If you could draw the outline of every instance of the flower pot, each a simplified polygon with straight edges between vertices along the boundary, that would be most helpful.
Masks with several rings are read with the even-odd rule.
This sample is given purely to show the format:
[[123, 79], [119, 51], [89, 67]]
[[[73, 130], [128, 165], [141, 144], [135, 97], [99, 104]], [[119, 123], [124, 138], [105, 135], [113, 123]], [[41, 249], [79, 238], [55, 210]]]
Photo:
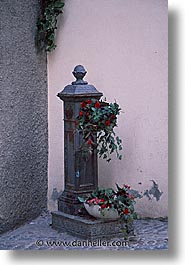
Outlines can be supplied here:
[[108, 220], [116, 220], [120, 218], [120, 217], [116, 209], [109, 208], [101, 209], [102, 208], [98, 205], [90, 205], [86, 203], [84, 203], [84, 206], [88, 213], [92, 216], [99, 219]]

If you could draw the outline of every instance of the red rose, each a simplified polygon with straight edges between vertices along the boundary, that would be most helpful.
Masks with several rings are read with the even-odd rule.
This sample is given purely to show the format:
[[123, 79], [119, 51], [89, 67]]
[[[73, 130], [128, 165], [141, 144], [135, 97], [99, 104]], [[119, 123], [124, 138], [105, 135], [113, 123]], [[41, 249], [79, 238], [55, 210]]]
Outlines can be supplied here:
[[95, 108], [100, 108], [101, 106], [100, 102], [98, 100], [95, 104]]
[[106, 208], [106, 205], [104, 204], [102, 205], [101, 206], [102, 209]]
[[110, 126], [110, 120], [106, 120], [105, 123], [106, 126]]
[[92, 145], [92, 140], [90, 139], [86, 142], [90, 145]]
[[86, 107], [86, 103], [84, 102], [81, 103], [82, 108], [85, 108]]
[[126, 208], [124, 211], [124, 214], [127, 214], [125, 215], [129, 214], [130, 210], [129, 212], [129, 209]]
[[79, 113], [79, 116], [83, 116], [83, 112], [81, 110]]
[[86, 102], [87, 104], [91, 104], [93, 102], [91, 100], [87, 100]]
[[89, 112], [87, 112], [86, 115], [87, 118], [89, 116]]

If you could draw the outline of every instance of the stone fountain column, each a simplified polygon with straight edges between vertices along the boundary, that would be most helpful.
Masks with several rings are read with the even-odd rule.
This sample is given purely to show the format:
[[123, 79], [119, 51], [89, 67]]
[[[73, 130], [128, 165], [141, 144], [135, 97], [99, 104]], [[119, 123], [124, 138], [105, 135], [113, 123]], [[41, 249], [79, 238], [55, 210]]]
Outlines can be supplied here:
[[125, 229], [125, 224], [119, 220], [113, 221], [105, 221], [101, 219], [98, 220], [87, 214], [80, 216], [78, 214], [81, 204], [78, 199], [78, 197], [89, 193], [98, 187], [98, 172], [97, 153], [95, 149], [88, 155], [88, 159], [84, 159], [80, 154], [80, 148], [82, 141], [82, 135], [75, 130], [75, 122], [76, 118], [79, 114], [80, 107], [80, 103], [89, 99], [95, 99], [99, 100], [103, 94], [97, 91], [97, 90], [93, 85], [89, 85], [86, 81], [83, 80], [86, 72], [83, 66], [79, 65], [74, 68], [73, 74], [77, 80], [66, 86], [57, 96], [64, 101], [64, 182], [65, 184], [64, 191], [58, 199], [58, 211], [52, 213], [52, 227], [62, 232], [67, 232], [75, 236], [91, 240], [98, 239], [106, 239], [116, 237], [123, 237], [123, 229]]
[[79, 115], [79, 111], [81, 106], [80, 103], [86, 100], [91, 99], [95, 99], [99, 100], [103, 94], [97, 91], [95, 87], [89, 84], [85, 81], [83, 79], [86, 74], [86, 71], [83, 66], [79, 65], [74, 68], [73, 74], [77, 80], [68, 85], [57, 95], [60, 99], [64, 101], [64, 179], [65, 187], [63, 192], [58, 200], [58, 210], [68, 214], [76, 215], [80, 207], [80, 203], [77, 197], [91, 192], [98, 187], [98, 181], [97, 153], [95, 149], [91, 154], [89, 154], [87, 159], [83, 159], [80, 153], [80, 148], [82, 141], [82, 136], [75, 129], [75, 118]]

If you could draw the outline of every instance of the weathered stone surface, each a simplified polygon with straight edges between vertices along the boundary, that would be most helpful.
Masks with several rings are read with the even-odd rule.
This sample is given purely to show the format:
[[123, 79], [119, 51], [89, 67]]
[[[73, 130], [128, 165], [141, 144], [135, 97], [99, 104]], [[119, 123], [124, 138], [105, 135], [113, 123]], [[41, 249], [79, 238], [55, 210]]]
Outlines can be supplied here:
[[153, 219], [143, 220], [138, 220], [134, 221], [134, 229], [136, 232], [139, 239], [135, 241], [129, 240], [129, 243], [122, 238], [118, 238], [116, 237], [110, 240], [104, 239], [106, 240], [100, 239], [91, 241], [82, 239], [78, 237], [70, 235], [66, 233], [59, 232], [50, 226], [51, 222], [51, 214], [43, 214], [36, 219], [22, 226], [15, 230], [7, 232], [0, 236], [0, 249], [27, 250], [82, 250], [86, 251], [101, 250], [113, 250], [117, 251], [134, 250], [168, 250], [168, 222]]
[[39, 1], [33, 0], [2, 0], [0, 8], [1, 30], [0, 55], [1, 60], [0, 79], [1, 84], [0, 97], [0, 199], [0, 233], [7, 230], [39, 215], [42, 210], [46, 208], [47, 198], [47, 162], [48, 150], [47, 107], [47, 78], [46, 55], [38, 53], [35, 47], [35, 43], [36, 23], [39, 10]]
[[[70, 215], [59, 211], [55, 212], [52, 212], [52, 227], [62, 232], [66, 232], [75, 236], [77, 236], [83, 238], [92, 240], [97, 239], [108, 239], [116, 237], [123, 237], [124, 235], [123, 230], [125, 227], [125, 223], [122, 222], [118, 220], [119, 221], [105, 221], [100, 219], [98, 220], [92, 217], [92, 218], [87, 216], [85, 217]], [[133, 230], [132, 233], [129, 235], [133, 235]]]

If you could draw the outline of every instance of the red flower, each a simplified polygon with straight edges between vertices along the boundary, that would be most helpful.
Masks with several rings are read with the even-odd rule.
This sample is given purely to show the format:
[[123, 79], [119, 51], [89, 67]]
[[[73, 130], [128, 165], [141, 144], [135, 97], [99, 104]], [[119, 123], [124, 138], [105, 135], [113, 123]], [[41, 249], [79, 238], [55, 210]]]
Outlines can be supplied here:
[[96, 205], [96, 199], [94, 198], [87, 200], [87, 203], [90, 204], [95, 203]]
[[119, 195], [125, 195], [126, 192], [122, 190], [123, 191], [118, 192], [121, 194]]
[[131, 194], [128, 195], [128, 196], [131, 200], [135, 199], [135, 196]]
[[92, 140], [90, 139], [86, 142], [90, 145], [92, 145]]
[[87, 104], [91, 104], [93, 102], [91, 100], [87, 100], [86, 102]]
[[84, 102], [82, 102], [81, 105], [82, 108], [85, 108], [86, 107], [86, 103]]
[[106, 126], [110, 126], [110, 120], [106, 120], [105, 123]]
[[126, 184], [124, 184], [124, 187], [128, 189], [130, 189], [130, 186]]
[[79, 113], [79, 116], [83, 116], [83, 112], [81, 110]]
[[101, 106], [100, 102], [98, 100], [95, 104], [95, 108], [100, 108]]
[[89, 112], [87, 112], [86, 115], [87, 118], [89, 116]]
[[106, 208], [106, 206], [107, 205], [103, 204], [101, 206], [102, 209]]
[[126, 208], [124, 211], [124, 214], [127, 214], [125, 215], [129, 214], [130, 210], [129, 212], [129, 209]]
[[113, 113], [110, 117], [112, 119], [116, 119], [116, 117]]
[[79, 125], [78, 124], [78, 121], [75, 121], [75, 126]]

